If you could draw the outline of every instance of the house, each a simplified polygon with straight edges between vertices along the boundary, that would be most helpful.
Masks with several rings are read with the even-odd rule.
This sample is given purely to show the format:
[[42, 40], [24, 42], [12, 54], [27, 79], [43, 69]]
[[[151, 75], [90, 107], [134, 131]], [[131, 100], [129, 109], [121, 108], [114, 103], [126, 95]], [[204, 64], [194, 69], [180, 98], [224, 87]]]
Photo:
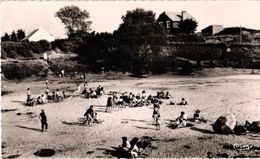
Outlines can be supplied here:
[[201, 30], [202, 35], [207, 36], [211, 36], [216, 34], [222, 31], [223, 29], [224, 31], [224, 29], [223, 25], [211, 25]]
[[179, 28], [178, 26], [180, 21], [186, 20], [187, 19], [191, 19], [195, 21], [197, 20], [191, 16], [187, 11], [175, 12], [172, 11], [168, 12], [164, 11], [164, 12], [160, 14], [157, 20], [158, 23], [167, 29], [169, 33], [171, 33], [175, 31], [175, 30]]
[[55, 38], [44, 29], [40, 27], [34, 30], [23, 39], [21, 40], [24, 41], [36, 41], [45, 40], [49, 42], [51, 42], [55, 40]]

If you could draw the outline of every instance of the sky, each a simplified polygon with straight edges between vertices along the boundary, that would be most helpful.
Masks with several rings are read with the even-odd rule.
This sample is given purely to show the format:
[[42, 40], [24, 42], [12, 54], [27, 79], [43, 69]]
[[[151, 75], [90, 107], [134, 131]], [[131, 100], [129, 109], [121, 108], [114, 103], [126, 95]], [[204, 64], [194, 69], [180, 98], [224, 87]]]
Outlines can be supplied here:
[[55, 17], [55, 13], [62, 7], [70, 5], [75, 5], [82, 9], [87, 10], [90, 14], [90, 20], [93, 22], [91, 26], [93, 32], [112, 32], [117, 29], [122, 22], [121, 17], [126, 14], [127, 10], [132, 10], [138, 8], [142, 8], [146, 10], [153, 10], [156, 14], [156, 18], [164, 11], [188, 11], [198, 22], [198, 26], [197, 31], [198, 31], [212, 24], [222, 25], [225, 27], [237, 27], [241, 26], [260, 30], [260, 21], [259, 17], [260, 13], [260, 1], [250, 1], [246, 0], [228, 1], [223, 0], [221, 1], [188, 1], [190, 0], [182, 1], [140, 1], [96, 1], [57, 1], [49, 0], [45, 1], [4, 1], [0, 3], [1, 28], [1, 37], [6, 31], [9, 35], [14, 30], [21, 29], [25, 30], [26, 36], [33, 30], [39, 27], [42, 27], [56, 38], [66, 38], [66, 31], [59, 18]]

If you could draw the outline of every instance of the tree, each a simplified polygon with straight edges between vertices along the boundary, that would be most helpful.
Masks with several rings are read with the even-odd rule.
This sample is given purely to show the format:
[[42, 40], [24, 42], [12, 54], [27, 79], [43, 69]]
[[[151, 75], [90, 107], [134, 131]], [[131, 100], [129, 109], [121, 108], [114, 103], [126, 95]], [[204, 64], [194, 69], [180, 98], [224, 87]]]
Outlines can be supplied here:
[[195, 32], [198, 25], [198, 22], [194, 21], [196, 20], [190, 19], [186, 19], [181, 21], [180, 21], [178, 26], [179, 28], [179, 32], [181, 33], [190, 34], [188, 33], [193, 33]]
[[155, 17], [155, 13], [151, 11], [146, 11], [142, 9], [137, 8], [137, 9], [131, 11], [127, 11], [126, 15], [122, 16], [123, 23], [119, 27], [114, 33], [115, 38], [117, 38], [120, 42], [120, 48], [122, 55], [124, 53], [125, 61], [128, 65], [130, 70], [132, 70], [134, 74], [142, 74], [142, 72], [147, 71], [149, 62], [152, 58], [152, 54], [154, 55], [159, 52], [162, 45], [166, 43], [166, 31], [156, 21]]
[[69, 38], [75, 36], [75, 35], [77, 36], [85, 34], [92, 29], [89, 28], [92, 22], [88, 20], [86, 20], [90, 18], [89, 13], [85, 10], [81, 10], [79, 7], [71, 5], [72, 6], [66, 6], [62, 8], [57, 12], [56, 12], [55, 16], [59, 18], [65, 26], [67, 30], [67, 34]]
[[22, 29], [18, 29], [16, 34], [17, 36], [17, 40], [20, 41], [25, 38], [25, 33]]
[[17, 37], [15, 31], [13, 31], [10, 36], [11, 41], [17, 42], [15, 41], [17, 41]]
[[6, 41], [10, 41], [10, 37], [6, 32], [5, 35], [1, 37], [1, 40], [2, 42]]

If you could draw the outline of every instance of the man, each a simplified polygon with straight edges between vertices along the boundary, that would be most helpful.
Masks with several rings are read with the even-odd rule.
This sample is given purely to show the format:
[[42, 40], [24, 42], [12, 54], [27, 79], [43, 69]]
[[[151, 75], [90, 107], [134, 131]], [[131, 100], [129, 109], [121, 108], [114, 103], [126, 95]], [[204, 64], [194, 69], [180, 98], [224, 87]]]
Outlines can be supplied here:
[[30, 101], [31, 97], [31, 95], [30, 88], [27, 88], [27, 101]]
[[44, 127], [47, 131], [48, 128], [47, 117], [43, 109], [42, 110], [42, 111], [39, 116], [41, 121], [41, 124], [42, 132], [44, 132]]
[[92, 104], [89, 109], [88, 108], [84, 115], [86, 118], [89, 125], [93, 125], [92, 124], [95, 119], [95, 116], [96, 114], [93, 109], [93, 108]]

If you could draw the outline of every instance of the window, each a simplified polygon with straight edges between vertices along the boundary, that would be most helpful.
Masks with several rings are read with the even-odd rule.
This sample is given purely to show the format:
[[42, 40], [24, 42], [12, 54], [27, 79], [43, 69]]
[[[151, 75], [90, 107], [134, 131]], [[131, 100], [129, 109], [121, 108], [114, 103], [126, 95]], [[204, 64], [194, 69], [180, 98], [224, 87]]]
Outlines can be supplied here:
[[163, 22], [159, 22], [159, 25], [162, 26], [163, 26]]
[[166, 28], [170, 28], [170, 21], [166, 21]]

